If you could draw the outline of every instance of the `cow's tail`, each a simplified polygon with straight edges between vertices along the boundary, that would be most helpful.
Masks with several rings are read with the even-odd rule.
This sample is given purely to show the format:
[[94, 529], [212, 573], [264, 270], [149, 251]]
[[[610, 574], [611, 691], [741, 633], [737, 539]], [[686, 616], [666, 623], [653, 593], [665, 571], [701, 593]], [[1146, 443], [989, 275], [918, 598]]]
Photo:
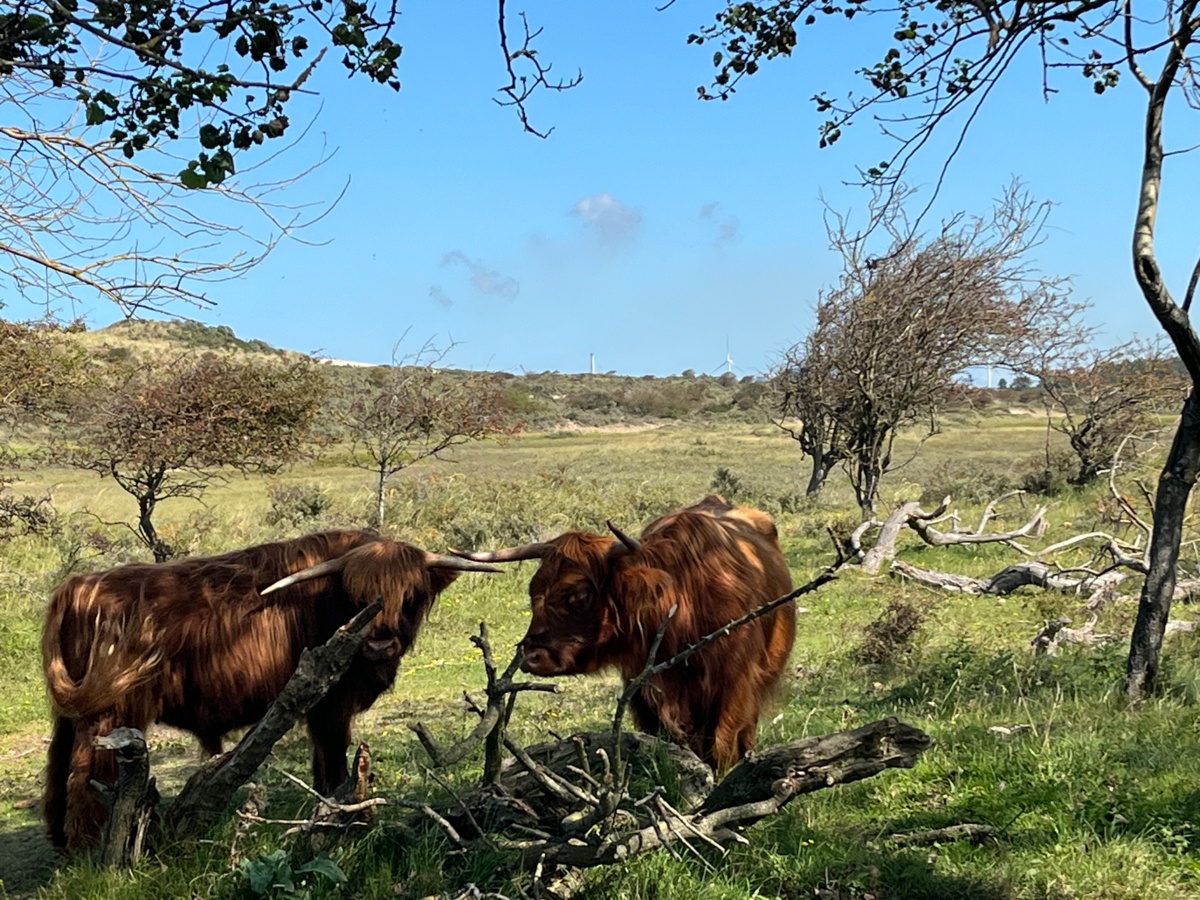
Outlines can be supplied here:
[[54, 718], [45, 776], [41, 808], [50, 842], [57, 847], [66, 847], [67, 785], [75, 740], [75, 728], [72, 720], [55, 714]]
[[[128, 609], [107, 609], [97, 601], [98, 585], [87, 586], [71, 579], [55, 591], [48, 609], [42, 636], [43, 671], [50, 699], [57, 714], [74, 718], [96, 715], [119, 704], [131, 691], [152, 678], [162, 656], [155, 648], [149, 620], [131, 623]], [[72, 669], [83, 674], [79, 677], [72, 676]]]

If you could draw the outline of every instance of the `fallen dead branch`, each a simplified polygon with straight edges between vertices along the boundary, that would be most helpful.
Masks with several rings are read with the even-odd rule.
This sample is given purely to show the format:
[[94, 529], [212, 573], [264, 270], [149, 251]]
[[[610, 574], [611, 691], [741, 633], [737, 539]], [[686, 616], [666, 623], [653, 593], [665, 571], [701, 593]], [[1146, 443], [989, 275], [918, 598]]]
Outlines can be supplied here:
[[517, 692], [528, 691], [555, 693], [559, 691], [558, 685], [550, 683], [513, 681], [523, 654], [518, 651], [502, 674], [498, 676], [485, 622], [480, 622], [478, 634], [469, 639], [481, 651], [487, 680], [485, 689], [486, 703], [482, 709], [465, 691], [463, 696], [468, 708], [480, 715], [480, 721], [468, 736], [450, 748], [444, 748], [422, 722], [408, 723], [430, 757], [435, 768], [445, 768], [462, 760], [482, 742], [486, 742], [484, 773], [484, 783], [492, 783], [498, 778], [502, 757], [500, 748], [505, 744], [505, 735]]
[[926, 513], [921, 507], [919, 501], [901, 502], [881, 525], [879, 535], [874, 546], [862, 555], [862, 568], [869, 574], [877, 574], [884, 563], [895, 558], [895, 543], [901, 529], [914, 521], [934, 519], [942, 515], [948, 507], [951, 498], [947, 496], [935, 510]]
[[382, 603], [376, 601], [361, 611], [322, 646], [303, 652], [296, 669], [284, 689], [260, 722], [231, 750], [210, 760], [187, 781], [164, 815], [164, 828], [176, 839], [196, 836], [206, 830], [230, 804], [235, 793], [261, 765], [276, 743], [298, 719], [307, 713], [344, 674]]
[[[1088, 647], [1101, 645], [1116, 640], [1127, 640], [1130, 636], [1125, 633], [1096, 633], [1095, 628], [1098, 618], [1097, 613], [1092, 612], [1087, 622], [1079, 628], [1069, 628], [1071, 620], [1065, 616], [1061, 616], [1047, 623], [1030, 641], [1035, 656], [1041, 653], [1051, 656], [1057, 655], [1060, 646], [1066, 644], [1080, 645]], [[1197, 630], [1198, 625], [1195, 621], [1179, 620], [1171, 620], [1165, 625], [1164, 634], [1192, 633]]]
[[[772, 814], [802, 794], [870, 777], [890, 768], [910, 768], [931, 741], [922, 731], [893, 719], [883, 719], [854, 730], [793, 742], [750, 755], [711, 790], [711, 773], [690, 750], [644, 735], [622, 733], [629, 755], [640, 767], [631, 782], [651, 784], [671, 772], [646, 767], [653, 760], [689, 774], [685, 794], [695, 801], [684, 813], [669, 801], [660, 783], [638, 799], [626, 792], [614, 814], [584, 830], [576, 823], [589, 817], [595, 805], [581, 801], [572, 804], [521, 765], [509, 761], [498, 784], [481, 787], [455, 800], [455, 811], [405, 801], [435, 822], [457, 848], [466, 851], [484, 845], [518, 854], [525, 868], [564, 866], [582, 868], [612, 864], [658, 849], [696, 851], [700, 845], [720, 849], [746, 840], [740, 830]], [[527, 754], [538, 766], [567, 777], [580, 758], [612, 756], [611, 733], [590, 733], [527, 749]], [[490, 831], [503, 829], [509, 836], [478, 835], [475, 829], [481, 824]], [[463, 818], [466, 808], [473, 812], [469, 823]]]
[[[481, 787], [455, 800], [456, 810], [439, 809], [430, 804], [401, 801], [435, 822], [456, 848], [466, 851], [482, 846], [517, 853], [527, 871], [557, 867], [584, 868], [617, 863], [656, 849], [696, 851], [701, 845], [717, 850], [746, 840], [741, 830], [772, 814], [802, 794], [870, 777], [890, 768], [909, 768], [931, 742], [921, 730], [889, 718], [849, 731], [797, 741], [750, 755], [711, 790], [711, 773], [690, 750], [644, 735], [622, 733], [629, 755], [641, 768], [632, 783], [650, 783], [670, 772], [647, 768], [646, 763], [674, 766], [678, 760], [689, 775], [689, 793], [693, 799], [706, 794], [683, 813], [671, 803], [660, 783], [637, 800], [627, 792], [613, 815], [585, 830], [576, 827], [594, 808], [581, 800], [572, 806], [522, 766], [509, 760], [498, 784]], [[560, 772], [565, 779], [579, 758], [612, 756], [611, 733], [590, 733], [527, 749], [527, 755], [539, 766]], [[476, 832], [481, 823], [491, 834]], [[492, 836], [502, 828], [508, 836]], [[468, 808], [472, 814], [469, 823], [464, 817]]]
[[960, 593], [1006, 595], [1020, 587], [1030, 585], [1052, 590], [1075, 592], [1093, 590], [1123, 581], [1128, 574], [1115, 569], [1074, 575], [1042, 562], [1030, 561], [1012, 565], [989, 577], [979, 578], [932, 570], [898, 560], [892, 560], [891, 571], [898, 575], [928, 586]]
[[[722, 846], [744, 840], [737, 831], [773, 814], [799, 795], [872, 776], [892, 767], [909, 768], [930, 743], [928, 735], [891, 717], [848, 732], [801, 740], [753, 754], [733, 769], [694, 812], [662, 816], [635, 827], [568, 840], [539, 840], [517, 847], [528, 866], [539, 861], [578, 868], [621, 862], [648, 851], [679, 842], [681, 835]], [[654, 804], [646, 803], [639, 808], [646, 811]]]
[[1085, 625], [1077, 629], [1070, 628], [1070, 619], [1064, 616], [1055, 619], [1047, 623], [1030, 641], [1035, 656], [1042, 653], [1051, 656], [1057, 655], [1060, 644], [1073, 644], [1087, 646], [1096, 646], [1117, 639], [1119, 635], [1111, 633], [1095, 633], [1098, 616], [1094, 612]]

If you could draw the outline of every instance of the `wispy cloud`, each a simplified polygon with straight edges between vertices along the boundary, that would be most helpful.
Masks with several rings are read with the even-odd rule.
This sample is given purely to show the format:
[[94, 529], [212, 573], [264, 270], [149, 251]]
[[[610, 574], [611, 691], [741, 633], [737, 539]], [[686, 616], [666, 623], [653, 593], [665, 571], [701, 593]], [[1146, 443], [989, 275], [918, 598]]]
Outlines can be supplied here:
[[440, 286], [435, 284], [430, 287], [429, 296], [440, 306], [447, 309], [454, 305], [453, 299], [448, 295], [444, 291]]
[[698, 217], [716, 222], [718, 230], [714, 242], [718, 244], [729, 244], [740, 240], [741, 236], [739, 229], [740, 224], [737, 216], [727, 212], [719, 212], [720, 202], [709, 202], [701, 205]]
[[607, 192], [601, 192], [582, 198], [570, 208], [569, 214], [580, 218], [601, 243], [612, 246], [624, 245], [630, 243], [636, 238], [643, 217], [640, 211], [622, 202]]
[[482, 294], [494, 295], [507, 300], [514, 300], [520, 292], [520, 283], [514, 278], [490, 268], [481, 261], [469, 259], [461, 250], [451, 250], [444, 255], [441, 263], [442, 267], [460, 264], [468, 269], [472, 285]]

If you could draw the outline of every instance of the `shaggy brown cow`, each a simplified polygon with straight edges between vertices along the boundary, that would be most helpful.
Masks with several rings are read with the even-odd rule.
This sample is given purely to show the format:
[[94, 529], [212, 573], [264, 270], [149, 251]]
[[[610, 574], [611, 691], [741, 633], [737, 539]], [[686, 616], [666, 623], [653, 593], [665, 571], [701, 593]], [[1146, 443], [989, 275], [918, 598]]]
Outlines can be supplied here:
[[89, 780], [115, 781], [115, 754], [93, 748], [93, 738], [123, 725], [143, 729], [156, 720], [195, 733], [208, 754], [221, 752], [223, 735], [260, 719], [294, 672], [302, 650], [322, 644], [359, 609], [380, 597], [384, 605], [344, 678], [308, 713], [315, 787], [326, 793], [345, 780], [351, 720], [393, 683], [400, 662], [437, 595], [464, 570], [497, 571], [489, 567], [431, 553], [363, 531], [332, 531], [209, 557], [157, 564], [134, 564], [70, 578], [55, 591], [47, 611], [42, 644], [44, 671], [55, 716], [42, 809], [52, 843], [74, 849], [85, 847], [97, 837], [106, 813]]
[[[541, 676], [588, 673], [614, 666], [627, 682], [644, 669], [651, 644], [672, 604], [679, 606], [666, 631], [657, 659], [666, 659], [736, 618], [792, 590], [792, 582], [771, 518], [758, 510], [734, 507], [715, 494], [691, 507], [661, 517], [647, 526], [639, 542], [609, 525], [616, 537], [571, 531], [552, 540], [497, 551], [458, 554], [480, 562], [502, 562], [537, 558], [543, 561], [529, 584], [533, 617], [523, 641], [523, 670]], [[795, 637], [795, 607], [791, 602], [721, 638], [680, 665], [653, 678], [630, 702], [636, 726], [649, 733], [664, 732], [721, 771], [733, 765], [755, 745], [759, 716], [788, 659]]]

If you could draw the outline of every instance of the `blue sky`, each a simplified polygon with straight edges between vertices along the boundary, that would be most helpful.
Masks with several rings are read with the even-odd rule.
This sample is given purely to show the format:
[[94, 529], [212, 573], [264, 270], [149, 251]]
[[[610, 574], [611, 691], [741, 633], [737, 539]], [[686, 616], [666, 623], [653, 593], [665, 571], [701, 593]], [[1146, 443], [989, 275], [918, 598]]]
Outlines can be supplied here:
[[[304, 234], [309, 243], [284, 242], [251, 274], [214, 289], [215, 311], [178, 311], [281, 346], [359, 361], [386, 362], [403, 334], [402, 354], [427, 341], [456, 345], [446, 362], [477, 369], [586, 371], [592, 352], [599, 370], [638, 375], [721, 370], [728, 345], [739, 373], [758, 373], [809, 328], [815, 295], [839, 270], [824, 233], [821, 197], [840, 210], [864, 210], [867, 196], [844, 183], [888, 150], [865, 121], [829, 150], [817, 149], [818, 116], [809, 99], [817, 90], [846, 91], [855, 68], [872, 63], [881, 45], [843, 23], [805, 33], [798, 56], [769, 64], [728, 102], [699, 102], [694, 89], [710, 80], [712, 47], [687, 46], [685, 36], [710, 20], [717, 3], [681, 0], [662, 13], [650, 2], [593, 3], [535, 0], [524, 8], [545, 29], [536, 46], [562, 76], [583, 69], [583, 85], [565, 94], [540, 93], [529, 104], [534, 123], [555, 130], [547, 141], [523, 134], [513, 113], [492, 102], [504, 75], [492, 2], [405, 2], [396, 37], [403, 45], [400, 92], [346, 78], [331, 54], [313, 83], [324, 95], [307, 138], [284, 158], [296, 170], [333, 148], [332, 158], [281, 198], [294, 203], [345, 193], [337, 207]], [[1132, 82], [1098, 98], [1078, 75], [1057, 75], [1058, 96], [1044, 103], [1037, 70], [1020, 71], [993, 97], [952, 169], [935, 212], [984, 212], [1014, 175], [1037, 196], [1057, 203], [1036, 259], [1043, 271], [1074, 275], [1077, 295], [1093, 302], [1092, 320], [1113, 340], [1157, 331], [1130, 273], [1129, 242], [1136, 195], [1143, 94]], [[1163, 198], [1160, 249], [1170, 285], [1181, 293], [1197, 251], [1192, 223], [1200, 182], [1187, 156], [1171, 159]], [[1193, 142], [1197, 128], [1178, 104], [1168, 112], [1168, 135], [1175, 146]], [[935, 146], [921, 158], [910, 179], [927, 196], [942, 158]], [[96, 327], [115, 318], [99, 301], [89, 312]]]

